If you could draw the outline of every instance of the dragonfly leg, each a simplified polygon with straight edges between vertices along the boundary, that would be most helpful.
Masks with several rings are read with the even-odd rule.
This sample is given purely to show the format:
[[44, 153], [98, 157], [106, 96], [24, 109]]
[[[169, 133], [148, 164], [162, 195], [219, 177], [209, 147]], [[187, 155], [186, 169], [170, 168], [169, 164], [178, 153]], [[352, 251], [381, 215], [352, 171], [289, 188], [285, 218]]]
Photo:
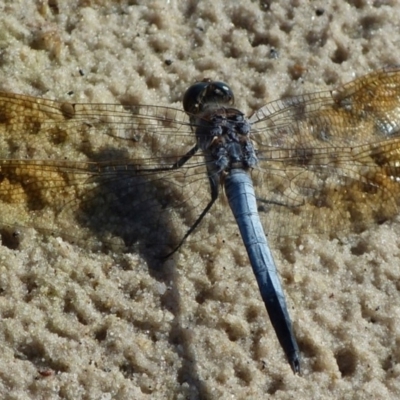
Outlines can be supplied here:
[[[218, 198], [219, 188], [218, 184], [219, 180], [216, 175], [214, 175], [207, 177], [210, 183], [211, 193], [211, 198], [204, 209], [198, 217], [194, 223], [185, 234], [182, 239], [174, 249], [166, 255], [162, 257], [164, 259], [169, 257], [176, 252], [199, 225], [202, 220], [208, 212], [217, 199]], [[195, 153], [198, 149], [197, 144], [183, 157], [177, 162], [173, 165], [174, 169], [180, 167], [188, 161]]]

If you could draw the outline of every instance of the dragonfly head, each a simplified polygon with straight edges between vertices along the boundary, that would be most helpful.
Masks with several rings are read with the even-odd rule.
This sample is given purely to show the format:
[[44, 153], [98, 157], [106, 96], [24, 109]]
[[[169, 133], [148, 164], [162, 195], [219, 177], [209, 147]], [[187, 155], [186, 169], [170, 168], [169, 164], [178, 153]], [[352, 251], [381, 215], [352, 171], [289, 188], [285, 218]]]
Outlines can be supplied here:
[[189, 87], [186, 91], [183, 98], [183, 106], [186, 113], [195, 115], [204, 110], [204, 108], [212, 104], [219, 106], [232, 106], [234, 103], [234, 96], [232, 90], [226, 83], [218, 81], [212, 81], [205, 79]]

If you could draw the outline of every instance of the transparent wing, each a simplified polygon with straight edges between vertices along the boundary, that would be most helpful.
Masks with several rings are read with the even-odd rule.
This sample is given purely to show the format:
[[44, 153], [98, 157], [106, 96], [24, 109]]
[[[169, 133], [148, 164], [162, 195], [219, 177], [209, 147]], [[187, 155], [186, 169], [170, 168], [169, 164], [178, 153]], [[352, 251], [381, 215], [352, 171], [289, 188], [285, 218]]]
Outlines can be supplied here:
[[195, 144], [195, 137], [191, 130], [185, 112], [165, 107], [143, 106], [128, 106], [104, 104], [78, 104], [62, 103], [13, 94], [0, 93], [0, 199], [2, 212], [0, 218], [1, 225], [7, 227], [32, 226], [43, 231], [55, 232], [76, 241], [95, 241], [130, 246], [137, 241], [147, 246], [152, 244], [174, 246], [194, 222], [210, 198], [203, 156], [195, 154], [181, 169], [172, 169], [173, 164], [188, 152]]
[[[209, 186], [202, 153], [196, 154], [179, 170], [171, 167], [195, 145], [195, 138], [184, 112], [167, 107], [61, 103], [3, 92], [0, 97], [0, 224], [4, 227], [32, 226], [43, 231], [55, 232], [72, 240], [116, 244], [118, 248], [139, 242], [145, 246], [174, 247], [193, 224], [210, 199]], [[296, 235], [307, 232], [334, 232], [340, 230], [361, 230], [375, 222], [382, 222], [398, 214], [400, 192], [400, 134], [400, 69], [388, 68], [364, 76], [332, 92], [310, 94], [268, 104], [251, 116], [252, 129], [251, 136], [256, 146], [260, 165], [251, 173], [255, 183], [261, 217], [268, 233], [279, 235]], [[226, 222], [234, 220], [215, 204], [206, 219], [220, 221], [222, 211]], [[214, 223], [201, 232], [209, 236]]]
[[253, 172], [260, 213], [268, 233], [280, 235], [295, 235], [308, 232], [333, 232], [341, 230], [362, 230], [374, 222], [381, 223], [398, 214], [400, 201], [400, 70], [396, 68], [386, 68], [360, 78], [332, 92], [310, 94], [268, 104], [256, 112], [250, 119], [253, 126], [252, 137], [258, 149], [259, 169]]

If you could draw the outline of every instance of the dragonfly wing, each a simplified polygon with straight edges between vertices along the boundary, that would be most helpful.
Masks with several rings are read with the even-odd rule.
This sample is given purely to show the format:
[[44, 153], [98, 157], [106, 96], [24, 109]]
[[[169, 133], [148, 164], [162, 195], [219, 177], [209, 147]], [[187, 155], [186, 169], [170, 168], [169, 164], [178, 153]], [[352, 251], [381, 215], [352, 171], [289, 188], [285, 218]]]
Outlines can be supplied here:
[[259, 170], [253, 172], [260, 208], [267, 231], [274, 234], [294, 236], [308, 232], [361, 231], [374, 222], [382, 223], [398, 214], [400, 202], [400, 71], [397, 67], [374, 72], [331, 92], [317, 93], [271, 103], [260, 110], [251, 118], [254, 127], [253, 138], [258, 149]]
[[0, 218], [2, 226], [32, 226], [43, 231], [50, 231], [77, 241], [90, 241], [94, 237], [102, 242], [108, 242], [117, 237], [122, 244], [129, 246], [138, 241], [147, 246], [175, 245], [194, 221], [209, 200], [205, 166], [202, 154], [195, 154], [182, 168], [174, 169], [173, 165], [195, 145], [195, 139], [186, 116], [182, 111], [165, 107], [143, 106], [128, 106], [109, 104], [78, 104], [62, 103], [2, 92], [0, 96], [0, 199], [4, 212]]

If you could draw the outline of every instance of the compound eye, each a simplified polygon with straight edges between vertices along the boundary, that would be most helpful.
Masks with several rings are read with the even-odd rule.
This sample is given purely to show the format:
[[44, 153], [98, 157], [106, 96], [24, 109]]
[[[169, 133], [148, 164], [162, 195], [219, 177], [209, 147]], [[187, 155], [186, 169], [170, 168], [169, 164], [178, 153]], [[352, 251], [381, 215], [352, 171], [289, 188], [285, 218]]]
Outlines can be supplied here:
[[203, 96], [203, 93], [210, 82], [206, 82], [202, 81], [203, 82], [198, 82], [187, 89], [183, 97], [183, 107], [186, 113], [195, 114], [199, 109], [199, 104]]
[[191, 86], [185, 93], [183, 99], [183, 105], [185, 112], [195, 114], [201, 111], [205, 105], [213, 103], [222, 106], [232, 106], [234, 103], [234, 96], [232, 90], [226, 83], [218, 81], [202, 81]]
[[219, 81], [210, 82], [208, 89], [207, 98], [204, 102], [214, 102], [219, 104], [232, 106], [234, 103], [234, 96], [232, 91], [230, 87], [226, 83]]

